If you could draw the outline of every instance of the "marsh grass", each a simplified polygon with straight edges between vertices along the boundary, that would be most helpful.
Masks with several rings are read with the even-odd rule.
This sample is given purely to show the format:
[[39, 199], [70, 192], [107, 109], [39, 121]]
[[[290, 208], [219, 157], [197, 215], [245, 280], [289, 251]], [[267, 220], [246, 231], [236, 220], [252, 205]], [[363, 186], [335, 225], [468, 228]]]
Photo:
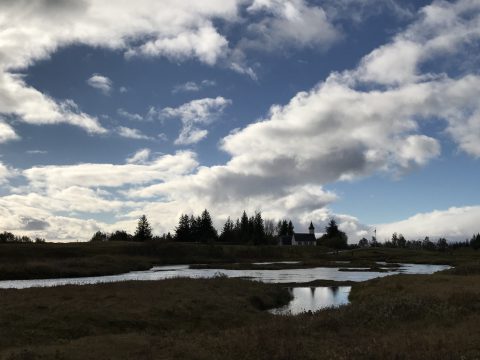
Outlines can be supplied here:
[[[460, 250], [449, 253], [395, 249], [366, 249], [333, 253], [321, 248], [264, 247], [166, 243], [99, 243], [95, 244], [0, 244], [0, 277], [9, 279], [22, 278], [102, 275], [147, 268], [155, 264], [174, 264], [205, 263], [215, 267], [228, 262], [240, 262], [299, 260], [308, 265], [346, 261], [356, 265], [371, 266], [376, 262], [452, 264], [456, 268], [432, 275], [395, 275], [353, 285], [350, 305], [299, 316], [275, 316], [264, 310], [287, 303], [290, 295], [283, 286], [221, 277], [199, 280], [181, 279], [13, 290], [0, 290], [0, 359], [267, 359], [479, 359], [480, 355], [480, 265], [478, 253], [472, 250]], [[319, 281], [311, 285], [335, 285]]]
[[350, 305], [297, 316], [274, 316], [263, 310], [288, 302], [288, 294], [281, 286], [234, 279], [217, 278], [205, 280], [178, 279], [150, 282], [134, 282], [81, 286], [67, 286], [44, 289], [0, 290], [0, 317], [2, 324], [0, 331], [0, 353], [3, 359], [264, 359], [474, 359], [480, 358], [480, 275], [456, 275], [441, 273], [432, 275], [396, 275], [355, 285], [352, 290]]

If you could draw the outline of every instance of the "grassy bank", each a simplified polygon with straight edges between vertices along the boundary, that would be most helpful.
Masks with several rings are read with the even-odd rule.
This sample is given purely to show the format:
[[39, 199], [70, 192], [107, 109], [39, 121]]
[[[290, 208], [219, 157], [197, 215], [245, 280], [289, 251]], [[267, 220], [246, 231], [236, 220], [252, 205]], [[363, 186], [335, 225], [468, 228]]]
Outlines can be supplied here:
[[[421, 251], [402, 249], [364, 249], [340, 252], [337, 253], [323, 247], [294, 247], [177, 243], [100, 242], [100, 243], [40, 244], [0, 244], [0, 280], [88, 276], [114, 274], [137, 270], [145, 270], [154, 265], [189, 264], [208, 264], [204, 267], [236, 268], [240, 269], [253, 268], [273, 269], [293, 267], [339, 266], [338, 260], [342, 268], [355, 267], [378, 268], [375, 261], [384, 261], [395, 263], [403, 262], [458, 265], [469, 262], [475, 263], [478, 257], [477, 252], [469, 249], [463, 249], [452, 252]], [[279, 264], [253, 266], [249, 263], [265, 261], [300, 261], [300, 264]]]
[[246, 359], [474, 359], [480, 358], [480, 276], [478, 272], [465, 275], [461, 271], [431, 275], [398, 275], [357, 284], [353, 287], [350, 306], [297, 316], [274, 316], [262, 310], [285, 302], [289, 298], [280, 286], [223, 278], [204, 280], [177, 279], [155, 282], [132, 282], [86, 286], [70, 286], [46, 289], [0, 290], [0, 353], [2, 359]]

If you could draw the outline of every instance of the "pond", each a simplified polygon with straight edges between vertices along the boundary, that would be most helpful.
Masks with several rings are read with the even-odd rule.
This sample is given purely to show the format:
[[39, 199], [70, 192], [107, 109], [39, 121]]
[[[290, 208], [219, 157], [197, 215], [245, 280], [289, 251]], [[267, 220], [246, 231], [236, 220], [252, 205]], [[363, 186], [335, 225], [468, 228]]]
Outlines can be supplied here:
[[339, 271], [340, 268], [330, 268], [322, 267], [295, 269], [263, 270], [238, 270], [216, 269], [192, 269], [187, 265], [160, 266], [144, 271], [136, 271], [117, 275], [74, 278], [23, 280], [14, 280], [0, 281], [0, 289], [14, 288], [19, 289], [35, 287], [48, 287], [64, 285], [79, 285], [105, 283], [134, 280], [139, 281], [160, 280], [178, 277], [197, 278], [211, 278], [217, 276], [225, 276], [235, 278], [243, 278], [270, 283], [303, 283], [318, 280], [351, 281], [358, 282], [400, 273], [411, 274], [429, 274], [450, 268], [447, 265], [400, 264], [400, 267], [393, 270], [384, 272], [368, 271]]
[[348, 298], [351, 290], [351, 286], [334, 286], [328, 287], [324, 287], [300, 287], [288, 288], [291, 294], [293, 299], [286, 305], [282, 307], [270, 310], [271, 313], [277, 315], [296, 315], [303, 312], [314, 312], [322, 309], [349, 304]]

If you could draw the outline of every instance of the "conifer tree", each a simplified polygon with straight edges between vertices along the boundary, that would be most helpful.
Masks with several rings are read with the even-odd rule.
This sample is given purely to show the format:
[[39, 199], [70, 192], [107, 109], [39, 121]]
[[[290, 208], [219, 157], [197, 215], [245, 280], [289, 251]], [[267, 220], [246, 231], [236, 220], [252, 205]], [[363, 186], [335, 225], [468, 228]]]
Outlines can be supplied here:
[[150, 225], [145, 215], [142, 215], [139, 219], [135, 233], [134, 238], [137, 241], [147, 241], [152, 240], [153, 236], [152, 235], [152, 230]]
[[220, 241], [225, 242], [233, 242], [234, 240], [234, 228], [235, 226], [232, 220], [228, 217], [225, 223], [220, 236]]
[[200, 222], [199, 227], [199, 232], [200, 238], [199, 240], [203, 242], [211, 241], [215, 241], [218, 237], [218, 234], [215, 228], [214, 228], [212, 220], [210, 215], [207, 209], [205, 209], [202, 213], [198, 220]]
[[176, 241], [184, 242], [189, 241], [191, 241], [191, 237], [190, 220], [187, 214], [182, 214], [179, 219], [179, 223], [175, 230], [175, 235], [174, 237]]

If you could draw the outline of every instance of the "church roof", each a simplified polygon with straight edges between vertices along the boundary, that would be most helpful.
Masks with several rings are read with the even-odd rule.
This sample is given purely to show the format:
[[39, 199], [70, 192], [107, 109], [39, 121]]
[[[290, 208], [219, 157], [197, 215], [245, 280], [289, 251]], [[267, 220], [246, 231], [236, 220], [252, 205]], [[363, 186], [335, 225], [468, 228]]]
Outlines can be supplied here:
[[314, 227], [312, 222], [311, 221], [309, 228], [309, 230], [314, 230]]
[[300, 242], [307, 242], [316, 241], [315, 235], [314, 234], [306, 233], [294, 233], [295, 241]]

